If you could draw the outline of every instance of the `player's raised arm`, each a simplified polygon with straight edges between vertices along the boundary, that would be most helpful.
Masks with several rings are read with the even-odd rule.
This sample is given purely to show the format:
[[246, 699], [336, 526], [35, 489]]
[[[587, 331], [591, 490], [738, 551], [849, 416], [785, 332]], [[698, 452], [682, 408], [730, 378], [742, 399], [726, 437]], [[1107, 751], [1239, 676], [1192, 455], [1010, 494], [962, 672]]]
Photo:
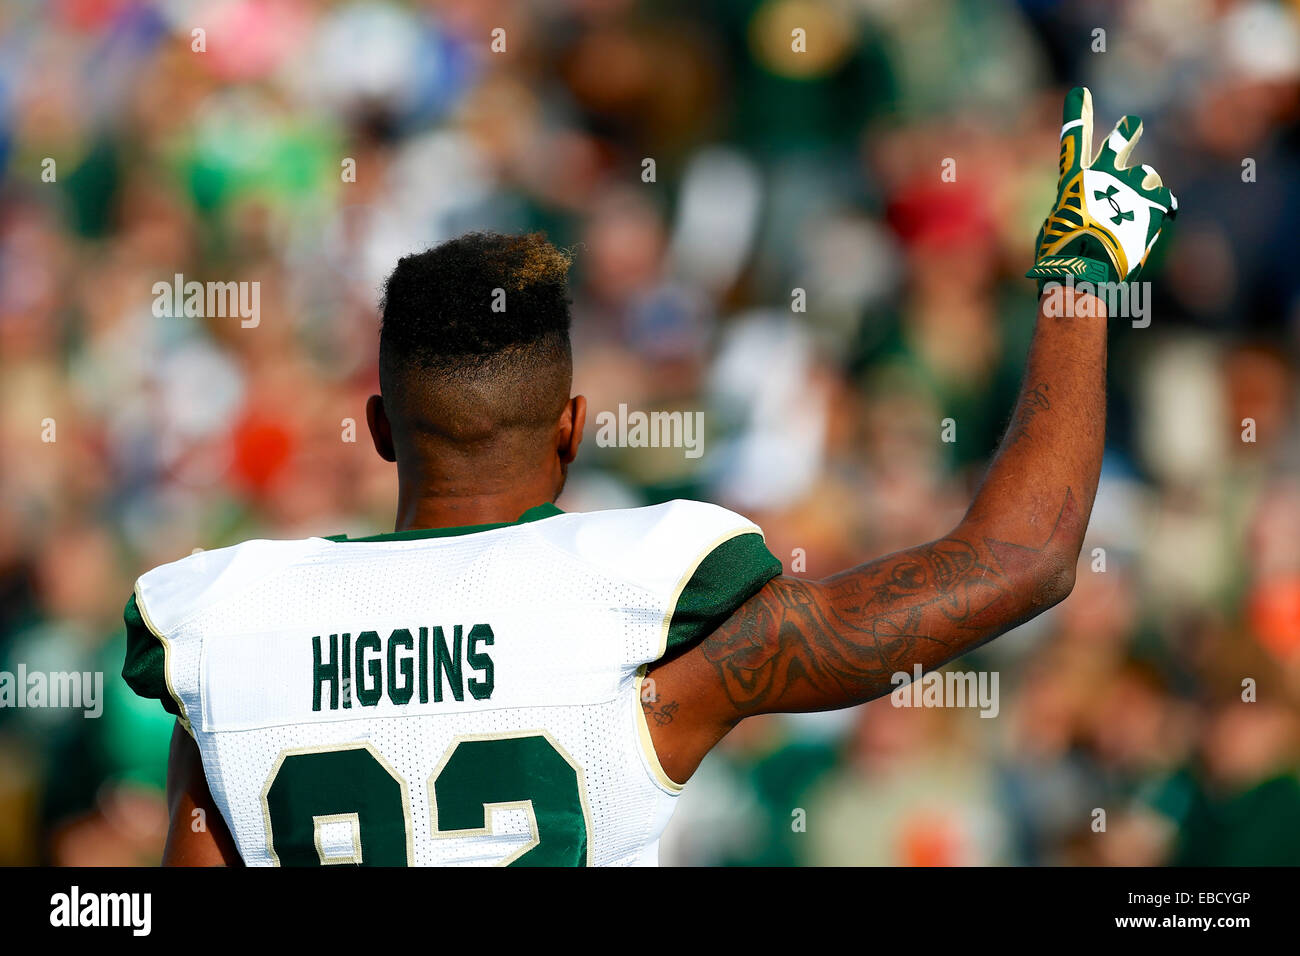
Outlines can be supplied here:
[[[1091, 317], [1050, 317], [1041, 310], [1015, 415], [997, 455], [965, 518], [946, 536], [814, 582], [785, 576], [772, 580], [700, 645], [654, 672], [659, 695], [679, 700], [682, 723], [700, 726], [700, 740], [677, 749], [690, 753], [709, 746], [741, 718], [765, 712], [833, 709], [867, 701], [890, 691], [893, 674], [936, 667], [1046, 610], [1068, 595], [1099, 476], [1104, 439], [1106, 320], [1101, 301], [1078, 292], [1079, 311], [1102, 311]], [[673, 776], [672, 758], [660, 751], [666, 770]]]
[[[704, 753], [741, 718], [762, 713], [834, 709], [871, 700], [894, 689], [893, 675], [937, 667], [1048, 609], [1069, 594], [1098, 481], [1103, 451], [1105, 419], [1106, 319], [1104, 303], [1086, 291], [1056, 287], [1042, 297], [1022, 388], [1009, 429], [966, 516], [947, 536], [814, 582], [782, 576], [771, 581], [700, 645], [654, 671], [658, 694], [678, 702], [674, 724], [651, 731], [665, 770], [678, 781], [689, 776]], [[1072, 268], [1093, 279], [1131, 279], [1158, 235], [1163, 218], [1136, 188], [1142, 180], [1167, 195], [1153, 171], [1140, 173], [1120, 202], [1129, 208], [1148, 202], [1127, 253], [1116, 259], [1108, 253], [1117, 236], [1072, 204], [1086, 186], [1092, 107], [1086, 91], [1074, 90], [1067, 99], [1058, 202], [1041, 233], [1032, 277], [1051, 279]], [[1141, 124], [1127, 116], [1111, 135], [1096, 162], [1127, 178], [1126, 158]]]

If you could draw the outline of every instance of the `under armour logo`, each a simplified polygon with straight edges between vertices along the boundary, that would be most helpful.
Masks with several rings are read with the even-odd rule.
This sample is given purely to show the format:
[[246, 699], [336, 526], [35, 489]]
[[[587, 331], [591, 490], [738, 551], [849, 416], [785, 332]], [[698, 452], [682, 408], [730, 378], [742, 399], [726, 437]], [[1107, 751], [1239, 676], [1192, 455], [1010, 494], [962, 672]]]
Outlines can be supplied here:
[[1118, 188], [1113, 184], [1105, 191], [1097, 190], [1094, 194], [1095, 199], [1104, 199], [1109, 202], [1115, 213], [1115, 215], [1111, 222], [1116, 225], [1126, 220], [1134, 220], [1134, 213], [1131, 211], [1122, 211], [1118, 203], [1114, 197], [1118, 192]]

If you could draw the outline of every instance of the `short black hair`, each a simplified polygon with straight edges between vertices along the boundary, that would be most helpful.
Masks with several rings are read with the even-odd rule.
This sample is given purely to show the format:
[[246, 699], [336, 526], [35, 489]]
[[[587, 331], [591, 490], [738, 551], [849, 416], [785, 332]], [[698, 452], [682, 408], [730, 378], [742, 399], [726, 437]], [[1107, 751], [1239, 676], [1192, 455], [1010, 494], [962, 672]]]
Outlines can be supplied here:
[[[554, 247], [541, 233], [516, 236], [474, 231], [420, 253], [403, 257], [385, 283], [382, 302], [381, 367], [411, 366], [445, 372], [478, 365], [500, 353], [543, 346], [569, 349], [570, 303], [565, 284], [571, 258]], [[503, 311], [492, 311], [497, 302], [504, 306]]]
[[457, 439], [482, 440], [488, 430], [553, 422], [566, 401], [571, 383], [570, 306], [566, 283], [571, 257], [551, 244], [541, 232], [516, 236], [476, 231], [400, 259], [384, 286], [379, 356], [381, 390], [390, 418], [401, 418], [417, 429]]

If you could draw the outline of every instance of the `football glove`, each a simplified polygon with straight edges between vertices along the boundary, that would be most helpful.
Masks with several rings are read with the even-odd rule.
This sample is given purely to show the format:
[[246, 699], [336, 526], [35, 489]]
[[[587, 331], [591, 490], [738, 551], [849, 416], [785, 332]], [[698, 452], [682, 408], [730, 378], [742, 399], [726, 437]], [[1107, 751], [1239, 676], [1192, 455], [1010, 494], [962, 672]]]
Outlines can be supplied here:
[[1093, 106], [1089, 89], [1077, 86], [1067, 94], [1063, 112], [1057, 202], [1037, 235], [1034, 265], [1025, 275], [1039, 280], [1040, 292], [1047, 281], [1135, 282], [1168, 221], [1175, 217], [1178, 203], [1152, 166], [1128, 166], [1129, 157], [1142, 132], [1142, 120], [1127, 114], [1118, 123], [1092, 159]]

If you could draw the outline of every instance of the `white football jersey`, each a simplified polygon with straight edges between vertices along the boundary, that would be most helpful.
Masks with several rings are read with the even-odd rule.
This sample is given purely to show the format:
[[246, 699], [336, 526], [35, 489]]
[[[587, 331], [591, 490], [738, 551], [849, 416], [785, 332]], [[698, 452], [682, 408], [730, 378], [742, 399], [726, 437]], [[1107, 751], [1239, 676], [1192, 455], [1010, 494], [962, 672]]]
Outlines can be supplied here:
[[[781, 569], [753, 523], [716, 505], [675, 501], [643, 508], [572, 515], [545, 504], [509, 524], [392, 533], [361, 539], [256, 540], [187, 557], [142, 575], [126, 608], [128, 647], [123, 676], [139, 695], [161, 700], [198, 743], [210, 791], [247, 865], [651, 865], [681, 787], [663, 773], [651, 744], [642, 688], [646, 668], [669, 651], [700, 641]], [[671, 720], [672, 702], [654, 701], [649, 720]]]

